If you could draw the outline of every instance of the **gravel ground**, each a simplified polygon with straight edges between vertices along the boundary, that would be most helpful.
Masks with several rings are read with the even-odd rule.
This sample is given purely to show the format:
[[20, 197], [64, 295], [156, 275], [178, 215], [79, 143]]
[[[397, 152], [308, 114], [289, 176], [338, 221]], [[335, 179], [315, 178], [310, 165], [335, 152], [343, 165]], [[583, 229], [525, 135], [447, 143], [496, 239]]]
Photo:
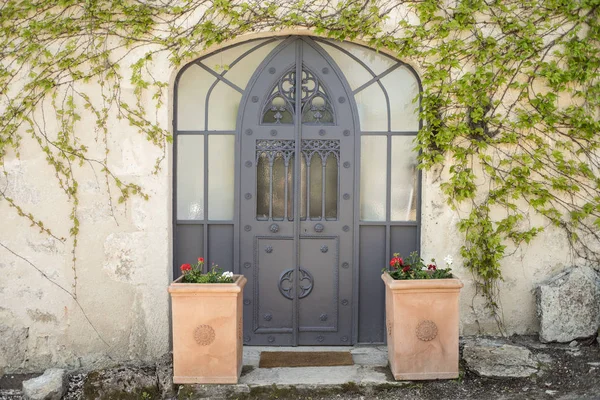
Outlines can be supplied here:
[[[234, 394], [226, 397], [230, 399], [249, 400], [291, 399], [314, 400], [334, 399], [345, 400], [409, 399], [413, 400], [428, 399], [436, 400], [447, 399], [507, 399], [600, 399], [600, 349], [597, 342], [580, 342], [576, 347], [565, 344], [541, 344], [533, 337], [511, 337], [510, 341], [527, 346], [538, 358], [544, 361], [542, 371], [528, 378], [512, 379], [496, 379], [480, 377], [461, 366], [461, 378], [456, 380], [438, 381], [408, 382], [401, 387], [392, 387], [391, 385], [361, 386], [351, 383], [340, 386], [317, 389], [313, 388], [283, 387], [252, 388], [250, 393]], [[22, 381], [36, 375], [10, 375], [0, 376], [0, 400], [22, 400], [20, 386]], [[86, 375], [82, 373], [69, 375], [69, 391], [62, 399], [69, 400], [83, 399], [82, 388]], [[198, 397], [190, 393], [189, 387], [180, 387], [178, 399], [193, 399]]]

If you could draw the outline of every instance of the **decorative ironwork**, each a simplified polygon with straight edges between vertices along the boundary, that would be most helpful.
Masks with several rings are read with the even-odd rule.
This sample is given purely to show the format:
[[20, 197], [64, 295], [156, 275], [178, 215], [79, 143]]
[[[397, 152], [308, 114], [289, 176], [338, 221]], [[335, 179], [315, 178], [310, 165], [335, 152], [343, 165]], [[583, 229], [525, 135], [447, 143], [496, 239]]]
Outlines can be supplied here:
[[348, 336], [342, 336], [340, 340], [343, 342], [347, 342], [348, 340]]
[[350, 229], [350, 228], [348, 225], [344, 225], [342, 229], [343, 229], [344, 232], [348, 232]]
[[249, 335], [245, 335], [247, 336], [244, 336], [244, 342], [246, 342], [246, 343], [251, 341], [251, 337]]
[[250, 200], [252, 198], [252, 194], [250, 193], [246, 193], [244, 197], [246, 198], [244, 199]]
[[277, 155], [282, 155], [285, 164], [288, 164], [290, 159], [293, 155], [295, 151], [295, 140], [276, 140], [258, 140], [256, 143], [256, 157], [257, 163], [260, 156], [265, 155], [270, 163], [273, 163]]
[[349, 200], [351, 196], [349, 195], [351, 194], [346, 193], [343, 195], [343, 199], [345, 200]]
[[[279, 292], [285, 297], [291, 300], [293, 299], [294, 285], [294, 269], [288, 269], [281, 274], [278, 284]], [[309, 295], [313, 288], [313, 278], [311, 274], [307, 271], [299, 267], [300, 276], [298, 284], [300, 291], [298, 298], [301, 299]], [[304, 285], [303, 282], [307, 282]]]
[[319, 135], [321, 136], [325, 136], [326, 134], [326, 130], [322, 129], [319, 130]]
[[295, 65], [283, 73], [281, 77], [275, 84], [265, 102], [263, 107], [262, 118], [262, 123], [293, 124], [293, 118], [295, 106], [296, 76]]
[[248, 160], [245, 162], [245, 166], [248, 168], [252, 167], [252, 161]]
[[[264, 154], [268, 158], [269, 162], [274, 162], [277, 155], [281, 155], [284, 159], [286, 165], [295, 152], [295, 140], [269, 140], [265, 139], [256, 141], [256, 157], [257, 163], [260, 156]], [[308, 161], [316, 154], [320, 156], [324, 164], [329, 155], [333, 155], [339, 163], [340, 149], [340, 141], [328, 139], [302, 139], [302, 152]]]
[[438, 332], [437, 325], [433, 321], [429, 320], [424, 320], [419, 323], [416, 328], [416, 337], [422, 341], [429, 341], [433, 339], [437, 336]]
[[251, 304], [251, 300], [249, 299], [245, 299], [244, 302], [245, 305], [249, 305]]
[[322, 245], [320, 249], [321, 252], [323, 253], [327, 253], [328, 251], [329, 250], [327, 245]]
[[326, 124], [330, 124], [334, 123], [334, 114], [332, 105], [328, 95], [322, 84], [316, 76], [308, 68], [303, 68], [302, 75], [302, 123]]
[[267, 245], [266, 247], [265, 245], [265, 252], [268, 253], [272, 253], [273, 251], [273, 247], [271, 245]]
[[249, 136], [253, 134], [253, 133], [252, 129], [246, 129], [245, 132], [245, 134]]
[[318, 342], [323, 342], [325, 338], [323, 337], [325, 336], [320, 335], [318, 336], [316, 337], [318, 338], [316, 338]]
[[244, 268], [249, 269], [251, 267], [251, 263], [249, 262], [245, 262], [244, 264]]
[[346, 136], [350, 136], [350, 130], [347, 129], [343, 131], [343, 135]]
[[325, 321], [328, 319], [328, 315], [324, 313], [325, 314], [321, 314], [319, 318], [320, 320], [324, 322]]
[[271, 336], [268, 337], [268, 342], [271, 343], [275, 342], [275, 337]]
[[194, 338], [197, 344], [201, 346], [206, 346], [211, 344], [215, 339], [216, 335], [214, 329], [209, 325], [199, 325], [194, 332]]
[[246, 232], [250, 232], [252, 229], [253, 228], [249, 225], [245, 225], [244, 228], [244, 229]]
[[[296, 100], [296, 67], [292, 66], [284, 73], [271, 89], [263, 107], [262, 116], [262, 123], [287, 124], [293, 124], [295, 111]], [[334, 113], [329, 96], [323, 85], [312, 71], [303, 66], [301, 80], [301, 114], [303, 123], [326, 124], [334, 124]], [[274, 73], [270, 68], [269, 72]]]
[[343, 299], [345, 300], [342, 300], [341, 304], [344, 306], [346, 306], [350, 303], [349, 302], [347, 299]]
[[263, 317], [265, 321], [271, 321], [272, 319], [272, 314], [268, 313], [263, 316]]
[[349, 168], [351, 166], [350, 162], [347, 161], [343, 163], [344, 168]]
[[349, 264], [348, 262], [344, 262], [343, 264], [342, 262], [342, 268], [347, 269], [349, 268]]
[[278, 133], [277, 130], [274, 129], [270, 131], [270, 135], [273, 136], [277, 136]]
[[277, 233], [279, 230], [279, 225], [274, 223], [275, 224], [271, 224], [269, 230], [273, 233]]
[[314, 227], [315, 232], [319, 233], [323, 232], [324, 228], [324, 225], [320, 223], [317, 223]]
[[329, 155], [333, 155], [339, 163], [340, 151], [340, 140], [322, 139], [302, 139], [302, 152], [306, 158], [307, 161], [310, 161], [314, 154], [318, 154], [321, 158], [323, 163], [326, 163], [327, 158]]

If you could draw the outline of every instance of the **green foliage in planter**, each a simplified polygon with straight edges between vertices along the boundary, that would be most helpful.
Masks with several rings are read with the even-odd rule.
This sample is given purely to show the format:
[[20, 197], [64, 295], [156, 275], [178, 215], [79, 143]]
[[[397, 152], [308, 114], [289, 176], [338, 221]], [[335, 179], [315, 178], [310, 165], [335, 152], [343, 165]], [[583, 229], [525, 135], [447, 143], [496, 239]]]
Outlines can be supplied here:
[[[436, 0], [350, 0], [313, 2], [304, 0], [214, 0], [210, 1], [178, 0], [141, 1], [127, 0], [10, 0], [0, 5], [0, 168], [12, 152], [19, 156], [23, 134], [31, 136], [52, 170], [66, 202], [70, 203], [73, 285], [70, 295], [77, 300], [76, 253], [81, 215], [78, 169], [97, 168], [102, 174], [110, 209], [134, 196], [148, 197], [138, 183], [122, 181], [114, 172], [108, 156], [115, 134], [108, 129], [112, 118], [117, 118], [137, 128], [142, 136], [162, 150], [155, 167], [161, 169], [171, 135], [167, 127], [159, 122], [157, 110], [164, 106], [169, 84], [154, 77], [151, 66], [157, 57], [168, 57], [174, 69], [210, 46], [250, 32], [276, 30], [292, 27], [310, 28], [317, 34], [341, 40], [359, 39], [376, 48], [384, 48], [418, 68], [424, 89], [419, 99], [424, 126], [417, 136], [416, 149], [420, 151], [420, 167], [439, 176], [446, 201], [460, 213], [459, 230], [465, 235], [461, 254], [493, 316], [499, 316], [498, 289], [503, 258], [530, 242], [545, 229], [557, 226], [565, 235], [573, 262], [600, 265], [600, 49], [600, 0], [507, 0], [503, 1], [457, 0], [452, 2]], [[7, 194], [3, 186], [0, 198], [43, 233], [68, 243], [30, 209]], [[82, 139], [92, 133], [101, 151], [90, 151]], [[94, 133], [78, 129], [82, 119], [95, 121]], [[59, 125], [50, 129], [45, 122], [52, 116]], [[128, 56], [138, 58], [130, 65], [120, 65]], [[123, 93], [125, 86], [132, 87], [130, 98]]]
[[225, 272], [215, 264], [212, 264], [211, 269], [205, 273], [203, 272], [204, 266], [204, 258], [200, 257], [195, 265], [187, 264], [182, 264], [180, 268], [183, 275], [182, 278], [182, 283], [233, 283], [233, 274], [230, 272]]
[[394, 253], [394, 257], [390, 261], [390, 269], [387, 271], [393, 279], [398, 280], [440, 279], [448, 279], [453, 278], [450, 268], [438, 268], [436, 261], [433, 258], [430, 263], [427, 265], [417, 252], [413, 252], [405, 259], [402, 258], [399, 253]]

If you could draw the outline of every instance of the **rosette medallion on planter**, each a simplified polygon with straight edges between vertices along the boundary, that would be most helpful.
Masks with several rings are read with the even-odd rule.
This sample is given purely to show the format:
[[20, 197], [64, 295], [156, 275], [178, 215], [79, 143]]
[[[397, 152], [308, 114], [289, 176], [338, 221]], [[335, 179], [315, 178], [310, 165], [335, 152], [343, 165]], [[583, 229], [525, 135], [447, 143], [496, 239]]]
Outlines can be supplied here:
[[[168, 288], [171, 297], [172, 311], [173, 346], [173, 382], [177, 384], [196, 383], [216, 383], [225, 384], [238, 382], [242, 366], [242, 313], [243, 289], [247, 281], [245, 277], [226, 272], [222, 273], [214, 268], [206, 274], [202, 274], [203, 259], [199, 259], [198, 265], [193, 267], [188, 264], [182, 265], [183, 276], [174, 281]], [[187, 283], [186, 280], [197, 281], [207, 283]]]
[[[435, 263], [424, 265], [418, 256], [412, 254], [406, 262], [396, 254], [390, 263], [392, 269], [383, 273], [382, 278], [385, 284], [387, 342], [389, 364], [395, 380], [456, 379], [459, 375], [459, 298], [460, 290], [463, 286], [462, 282], [451, 275], [449, 269], [438, 269]], [[446, 263], [451, 264], [449, 256]]]

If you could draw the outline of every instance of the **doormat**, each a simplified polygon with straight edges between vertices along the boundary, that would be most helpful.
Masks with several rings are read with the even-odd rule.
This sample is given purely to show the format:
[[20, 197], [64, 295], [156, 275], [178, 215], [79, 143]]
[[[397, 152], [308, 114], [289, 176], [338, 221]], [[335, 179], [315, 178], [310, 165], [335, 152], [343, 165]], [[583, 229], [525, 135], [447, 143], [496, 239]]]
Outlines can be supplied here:
[[351, 353], [347, 351], [313, 352], [289, 352], [285, 351], [277, 352], [268, 352], [262, 351], [260, 357], [259, 368], [294, 367], [309, 367], [332, 366], [347, 366], [354, 365]]

